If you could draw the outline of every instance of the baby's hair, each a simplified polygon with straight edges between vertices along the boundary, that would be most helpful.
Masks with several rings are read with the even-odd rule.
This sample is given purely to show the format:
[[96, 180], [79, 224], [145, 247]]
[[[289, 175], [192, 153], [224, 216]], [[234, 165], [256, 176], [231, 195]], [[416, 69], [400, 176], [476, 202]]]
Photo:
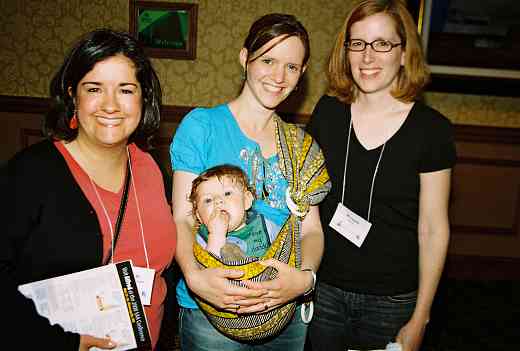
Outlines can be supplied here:
[[253, 193], [249, 187], [248, 178], [244, 171], [240, 168], [236, 166], [227, 164], [217, 166], [213, 167], [206, 170], [193, 180], [191, 192], [189, 196], [189, 200], [192, 204], [193, 207], [192, 212], [195, 216], [197, 209], [198, 187], [204, 182], [216, 177], [220, 181], [226, 177], [232, 180], [232, 182], [242, 186], [244, 192], [249, 190], [253, 195]]

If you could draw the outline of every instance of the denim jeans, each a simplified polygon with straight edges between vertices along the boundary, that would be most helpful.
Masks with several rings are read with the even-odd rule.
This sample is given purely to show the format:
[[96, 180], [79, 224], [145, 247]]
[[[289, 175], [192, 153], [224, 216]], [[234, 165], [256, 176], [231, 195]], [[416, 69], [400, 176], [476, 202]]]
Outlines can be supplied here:
[[181, 307], [179, 314], [179, 330], [181, 351], [244, 351], [248, 350], [261, 351], [302, 351], [304, 347], [307, 329], [307, 325], [301, 319], [299, 306], [296, 310], [293, 319], [285, 329], [277, 336], [263, 343], [254, 344], [242, 343], [226, 337], [213, 327], [200, 309], [190, 309]]
[[316, 292], [314, 316], [309, 328], [309, 333], [313, 351], [344, 351], [348, 349], [384, 349], [388, 343], [393, 341], [402, 326], [410, 319], [415, 307], [417, 296], [417, 291], [391, 296], [381, 296], [348, 292], [324, 283], [318, 283]]

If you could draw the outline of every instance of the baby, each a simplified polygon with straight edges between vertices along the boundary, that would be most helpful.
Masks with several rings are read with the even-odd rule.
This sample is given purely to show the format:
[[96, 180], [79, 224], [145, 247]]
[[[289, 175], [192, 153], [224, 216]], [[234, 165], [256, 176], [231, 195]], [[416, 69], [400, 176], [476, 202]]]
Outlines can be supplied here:
[[202, 173], [193, 181], [190, 198], [193, 208], [193, 213], [197, 221], [201, 223], [198, 234], [205, 242], [206, 250], [226, 260], [241, 260], [247, 257], [260, 257], [267, 251], [271, 242], [263, 217], [250, 210], [254, 200], [253, 192], [249, 189], [247, 177], [239, 167], [228, 165], [221, 165], [209, 169]]

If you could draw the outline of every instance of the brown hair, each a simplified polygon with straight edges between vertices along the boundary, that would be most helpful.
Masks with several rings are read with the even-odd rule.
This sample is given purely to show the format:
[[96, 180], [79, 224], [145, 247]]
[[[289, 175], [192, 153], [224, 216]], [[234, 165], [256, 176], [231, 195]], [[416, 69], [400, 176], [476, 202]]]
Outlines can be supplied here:
[[[96, 64], [114, 56], [123, 55], [132, 61], [135, 66], [136, 76], [142, 90], [142, 105], [141, 118], [136, 129], [129, 137], [129, 142], [136, 142], [141, 148], [149, 149], [151, 140], [158, 129], [160, 124], [160, 111], [162, 96], [162, 92], [159, 80], [150, 60], [139, 43], [130, 34], [109, 29], [98, 29], [84, 35], [74, 46], [66, 57], [60, 69], [54, 76], [50, 85], [50, 91], [52, 106], [45, 119], [44, 134], [55, 140], [73, 141], [77, 136], [78, 130], [70, 128], [69, 123], [77, 108], [74, 103], [78, 85], [85, 75], [93, 69]], [[72, 91], [72, 97], [69, 93], [70, 87]]]
[[203, 172], [198, 177], [193, 180], [191, 192], [189, 196], [189, 200], [192, 204], [193, 208], [192, 212], [195, 216], [197, 209], [198, 187], [204, 182], [209, 180], [215, 177], [220, 181], [226, 177], [232, 180], [233, 183], [237, 184], [242, 187], [244, 192], [249, 191], [253, 193], [250, 189], [248, 185], [248, 180], [246, 175], [242, 169], [233, 165], [225, 164], [210, 168]]
[[[301, 23], [292, 15], [276, 13], [272, 13], [263, 16], [256, 20], [251, 26], [248, 35], [245, 40], [243, 46], [247, 51], [247, 58], [245, 64], [244, 70], [247, 71], [247, 64], [255, 60], [270, 50], [283, 41], [291, 37], [298, 37], [303, 44], [305, 53], [302, 63], [302, 68], [306, 65], [310, 57], [310, 45], [308, 33]], [[274, 38], [279, 38], [270, 46], [260, 52], [257, 51]], [[240, 87], [239, 94], [243, 89], [246, 81], [245, 76]], [[300, 73], [300, 78], [304, 74]]]
[[[284, 40], [290, 37], [297, 36], [301, 41], [305, 50], [305, 54], [302, 65], [305, 66], [310, 56], [310, 47], [308, 33], [301, 23], [292, 15], [276, 13], [273, 13], [262, 16], [253, 23], [245, 40], [243, 46], [248, 52], [247, 62], [253, 61], [270, 50]], [[273, 38], [280, 38], [274, 44], [260, 53], [256, 52]]]
[[394, 22], [396, 31], [401, 40], [405, 55], [405, 63], [398, 74], [396, 87], [391, 92], [393, 97], [403, 102], [411, 102], [418, 96], [431, 77], [423, 54], [420, 40], [416, 25], [403, 0], [364, 0], [357, 3], [348, 14], [337, 36], [336, 41], [330, 56], [328, 70], [329, 88], [328, 93], [347, 103], [354, 102], [358, 93], [358, 89], [354, 81], [350, 68], [350, 64], [344, 43], [349, 39], [349, 34], [353, 24], [375, 14], [383, 13], [389, 16]]

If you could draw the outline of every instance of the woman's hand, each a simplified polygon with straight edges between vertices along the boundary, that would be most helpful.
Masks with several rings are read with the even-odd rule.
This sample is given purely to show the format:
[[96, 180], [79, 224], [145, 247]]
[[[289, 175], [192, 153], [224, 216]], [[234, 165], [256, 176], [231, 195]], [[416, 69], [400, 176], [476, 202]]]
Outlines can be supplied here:
[[80, 338], [80, 342], [79, 351], [87, 351], [92, 347], [96, 347], [102, 349], [112, 349], [116, 347], [117, 346], [115, 342], [108, 338], [99, 338], [89, 335], [81, 335]]
[[[313, 281], [313, 277], [312, 272], [300, 270], [274, 259], [258, 262], [277, 269], [278, 273], [277, 278], [264, 282], [243, 281], [249, 289], [262, 289], [267, 292], [254, 304], [252, 299], [247, 300], [249, 307], [240, 308], [238, 313], [255, 313], [267, 311], [287, 303], [308, 291], [312, 287]], [[323, 233], [320, 218], [318, 206], [311, 206], [305, 218], [302, 222], [301, 234], [302, 232], [301, 251], [302, 267], [313, 269], [316, 272], [319, 266], [323, 251]], [[237, 300], [238, 304], [242, 305], [243, 301]]]
[[217, 308], [231, 312], [235, 312], [239, 309], [257, 304], [262, 301], [262, 297], [267, 293], [266, 289], [262, 287], [240, 287], [231, 283], [229, 279], [239, 279], [244, 273], [237, 270], [229, 270], [221, 268], [205, 268], [207, 269], [194, 270], [190, 274], [185, 276], [188, 285], [193, 292], [199, 297]]
[[[265, 261], [258, 261], [264, 265], [275, 268], [278, 272], [278, 276], [274, 279], [269, 281], [261, 282], [244, 281], [244, 284], [251, 289], [263, 289], [268, 292], [260, 298], [257, 303], [248, 307], [240, 308], [238, 313], [249, 313], [264, 312], [285, 304], [293, 300], [307, 291], [312, 285], [312, 273], [305, 271], [301, 271], [275, 259], [270, 259]], [[242, 306], [243, 301], [240, 300], [236, 302]], [[253, 302], [251, 299], [249, 303]]]
[[415, 351], [419, 350], [424, 334], [427, 322], [425, 321], [417, 321], [412, 318], [409, 322], [402, 327], [396, 337], [396, 341], [402, 345], [402, 351]]

